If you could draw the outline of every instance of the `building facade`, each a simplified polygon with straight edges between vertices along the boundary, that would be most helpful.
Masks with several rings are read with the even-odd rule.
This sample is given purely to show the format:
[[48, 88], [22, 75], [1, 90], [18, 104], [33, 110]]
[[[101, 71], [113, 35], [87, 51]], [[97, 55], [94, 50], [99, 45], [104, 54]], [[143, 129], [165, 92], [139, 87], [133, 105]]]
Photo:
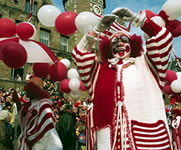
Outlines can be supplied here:
[[[71, 61], [71, 56], [69, 46], [69, 37], [68, 37], [61, 35], [57, 32], [55, 27], [47, 27], [41, 24], [38, 19], [37, 15], [38, 9], [44, 5], [53, 5], [53, 2], [50, 0], [34, 0], [33, 2], [33, 6], [32, 8], [33, 12], [30, 23], [34, 25], [36, 29], [36, 35], [34, 40], [38, 41], [49, 47], [56, 55], [58, 57], [67, 58]], [[11, 20], [15, 23], [17, 24], [21, 22], [27, 22], [30, 14], [31, 8], [30, 0], [1, 0], [0, 3], [0, 18], [7, 18]], [[12, 87], [16, 89], [22, 89], [25, 83], [26, 77], [26, 76], [30, 71], [32, 74], [32, 65], [34, 64], [26, 64], [22, 67], [17, 69], [13, 69], [8, 67], [1, 61], [0, 62], [0, 87], [5, 88], [3, 89], [8, 89]], [[17, 77], [20, 76], [19, 80]]]

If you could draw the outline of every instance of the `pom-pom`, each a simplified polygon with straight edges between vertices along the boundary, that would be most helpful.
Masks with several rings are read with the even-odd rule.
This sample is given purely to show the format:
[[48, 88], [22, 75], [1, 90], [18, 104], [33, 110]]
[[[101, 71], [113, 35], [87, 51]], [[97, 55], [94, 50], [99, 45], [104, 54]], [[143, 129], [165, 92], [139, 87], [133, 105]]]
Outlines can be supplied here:
[[143, 42], [141, 36], [137, 36], [135, 33], [133, 36], [132, 34], [132, 38], [130, 42], [131, 49], [131, 53], [130, 57], [135, 57], [133, 58], [140, 56], [141, 56], [144, 51], [144, 50], [142, 46]]
[[112, 46], [110, 40], [107, 36], [100, 36], [99, 45], [99, 49], [101, 54], [101, 58], [102, 62], [107, 62], [107, 60], [113, 58], [112, 51]]

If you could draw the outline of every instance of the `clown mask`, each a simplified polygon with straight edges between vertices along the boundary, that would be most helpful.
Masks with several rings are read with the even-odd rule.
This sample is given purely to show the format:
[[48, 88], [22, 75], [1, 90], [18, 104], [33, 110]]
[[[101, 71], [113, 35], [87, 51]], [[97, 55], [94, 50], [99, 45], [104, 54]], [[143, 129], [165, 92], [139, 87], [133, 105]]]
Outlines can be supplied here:
[[114, 34], [113, 34], [111, 39], [112, 47], [112, 53], [115, 58], [122, 59], [127, 58], [129, 57], [131, 52], [130, 43], [130, 39], [129, 35], [128, 35], [123, 32], [118, 32]]

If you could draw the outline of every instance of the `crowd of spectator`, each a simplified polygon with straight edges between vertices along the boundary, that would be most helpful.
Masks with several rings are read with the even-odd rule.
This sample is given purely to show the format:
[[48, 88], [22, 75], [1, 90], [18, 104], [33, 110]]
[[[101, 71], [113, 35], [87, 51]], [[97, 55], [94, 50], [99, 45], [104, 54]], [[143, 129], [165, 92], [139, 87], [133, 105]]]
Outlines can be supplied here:
[[[52, 108], [54, 115], [55, 121], [56, 121], [55, 125], [58, 132], [60, 138], [64, 146], [64, 150], [82, 150], [86, 149], [86, 120], [88, 104], [88, 98], [77, 99], [75, 100], [70, 97], [64, 98], [61, 93], [56, 92], [55, 94], [51, 89], [49, 84], [48, 90], [50, 94], [50, 100], [52, 104]], [[2, 88], [0, 88], [0, 149], [2, 150], [7, 149], [12, 150], [16, 150], [18, 146], [18, 138], [21, 133], [21, 129], [20, 129], [18, 113], [16, 104], [13, 100], [13, 93], [14, 89], [10, 88], [9, 90], [5, 90]], [[21, 104], [25, 104], [25, 103], [29, 102], [29, 98], [27, 97], [25, 92], [21, 90], [22, 91], [17, 91]], [[70, 146], [74, 146], [72, 148], [68, 147]], [[4, 130], [4, 127], [6, 127], [6, 130]], [[70, 140], [71, 142], [73, 144], [70, 144]], [[6, 148], [5, 147], [6, 144]]]

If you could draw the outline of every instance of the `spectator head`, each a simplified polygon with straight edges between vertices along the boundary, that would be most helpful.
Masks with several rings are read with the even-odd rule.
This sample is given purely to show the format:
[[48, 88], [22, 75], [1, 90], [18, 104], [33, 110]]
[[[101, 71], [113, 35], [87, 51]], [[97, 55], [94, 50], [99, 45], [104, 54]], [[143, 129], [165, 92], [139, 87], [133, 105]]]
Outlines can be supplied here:
[[34, 77], [32, 78], [28, 81], [27, 82], [27, 83], [24, 88], [24, 89], [26, 92], [27, 98], [28, 96], [31, 100], [37, 98], [35, 99], [49, 98], [49, 96], [48, 92], [43, 89], [44, 85], [44, 83], [42, 79], [38, 77]]
[[5, 121], [9, 122], [10, 120], [10, 115], [8, 111], [7, 110], [3, 110], [1, 111], [0, 112], [0, 121]]

